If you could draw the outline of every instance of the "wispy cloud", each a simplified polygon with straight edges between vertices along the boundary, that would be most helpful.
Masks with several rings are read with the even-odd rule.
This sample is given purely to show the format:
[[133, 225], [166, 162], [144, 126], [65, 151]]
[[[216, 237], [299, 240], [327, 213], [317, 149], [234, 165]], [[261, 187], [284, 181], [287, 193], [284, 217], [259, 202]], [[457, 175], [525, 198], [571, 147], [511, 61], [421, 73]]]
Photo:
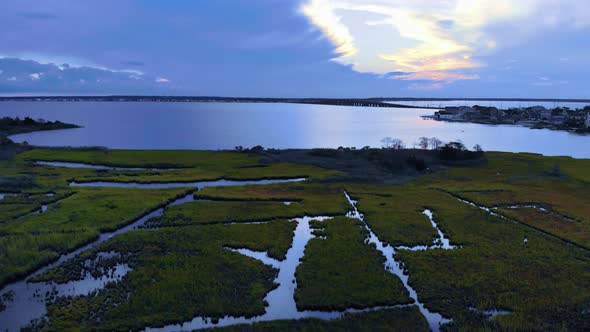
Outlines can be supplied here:
[[536, 17], [542, 26], [554, 26], [558, 21], [573, 27], [588, 26], [590, 19], [579, 13], [590, 11], [590, 5], [580, 1], [566, 0], [557, 3], [551, 0], [453, 0], [444, 1], [424, 0], [308, 0], [301, 8], [302, 13], [308, 17], [311, 23], [320, 29], [336, 47], [337, 61], [353, 67], [356, 71], [382, 74], [395, 71], [409, 74], [394, 76], [399, 79], [414, 80], [450, 81], [479, 78], [468, 71], [485, 65], [475, 60], [476, 56], [489, 54], [502, 47], [503, 40], [491, 33], [489, 27], [495, 24], [515, 23], [526, 18]]
[[302, 12], [318, 27], [320, 28], [336, 47], [336, 52], [339, 56], [339, 59], [352, 56], [356, 54], [357, 50], [354, 45], [354, 38], [346, 25], [341, 22], [341, 17], [335, 14], [335, 10], [338, 8], [331, 1], [311, 0], [301, 8]]

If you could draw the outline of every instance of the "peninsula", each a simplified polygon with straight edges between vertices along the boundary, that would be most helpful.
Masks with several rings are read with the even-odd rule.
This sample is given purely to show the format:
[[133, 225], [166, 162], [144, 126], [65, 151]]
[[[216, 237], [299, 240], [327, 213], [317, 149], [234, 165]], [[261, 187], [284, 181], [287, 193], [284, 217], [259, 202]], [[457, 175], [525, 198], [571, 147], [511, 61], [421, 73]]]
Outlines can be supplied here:
[[464, 122], [468, 122], [486, 124], [507, 124], [527, 126], [536, 129], [544, 128], [556, 130], [563, 130], [581, 133], [590, 133], [590, 105], [578, 110], [572, 110], [566, 107], [561, 107], [550, 109], [541, 106], [537, 106], [522, 108], [513, 108], [504, 110], [493, 107], [480, 106], [476, 105], [472, 107], [466, 106], [459, 106], [447, 107], [443, 110], [437, 111], [431, 116], [423, 116], [427, 118], [441, 121]]

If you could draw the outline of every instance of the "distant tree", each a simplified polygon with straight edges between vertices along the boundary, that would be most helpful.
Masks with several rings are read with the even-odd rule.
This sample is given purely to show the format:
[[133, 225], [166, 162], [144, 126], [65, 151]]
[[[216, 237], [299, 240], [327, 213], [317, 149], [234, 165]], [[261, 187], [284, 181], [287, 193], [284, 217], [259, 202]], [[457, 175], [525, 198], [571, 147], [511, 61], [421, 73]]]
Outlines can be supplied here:
[[381, 141], [383, 145], [383, 148], [397, 150], [406, 148], [405, 147], [405, 143], [400, 139], [388, 137], [385, 138], [381, 140]]
[[257, 145], [253, 147], [250, 150], [253, 152], [260, 152], [264, 151], [264, 147], [260, 145]]
[[431, 137], [429, 140], [429, 142], [431, 149], [436, 150], [440, 148], [442, 146], [443, 142], [437, 138], [435, 137]]
[[467, 150], [463, 143], [457, 141], [455, 142], [450, 142], [444, 145], [440, 150], [440, 155], [442, 159], [449, 160], [458, 160], [463, 159], [464, 154]]
[[35, 123], [35, 121], [31, 118], [27, 116], [27, 117], [24, 118], [23, 124], [26, 125], [34, 125]]
[[474, 145], [473, 150], [476, 152], [483, 152], [483, 148], [478, 144], [475, 144], [477, 145]]
[[240, 151], [240, 152], [244, 150], [243, 146], [235, 146], [235, 151]]
[[418, 146], [422, 149], [428, 149], [430, 142], [429, 138], [425, 137], [420, 137], [419, 139]]
[[391, 141], [394, 140], [390, 137], [386, 137], [381, 140], [382, 146], [384, 148], [390, 148], [391, 146]]

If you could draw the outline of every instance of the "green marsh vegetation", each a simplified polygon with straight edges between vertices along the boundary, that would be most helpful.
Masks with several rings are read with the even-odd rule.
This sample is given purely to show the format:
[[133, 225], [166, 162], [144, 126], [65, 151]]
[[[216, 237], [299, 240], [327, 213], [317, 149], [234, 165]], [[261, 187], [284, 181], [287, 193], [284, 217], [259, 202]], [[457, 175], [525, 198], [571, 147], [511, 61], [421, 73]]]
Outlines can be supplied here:
[[[92, 330], [135, 329], [184, 321], [196, 316], [255, 315], [264, 312], [264, 295], [277, 285], [272, 284], [277, 271], [255, 260], [230, 251], [223, 247], [268, 251], [269, 256], [281, 260], [292, 242], [294, 223], [282, 219], [302, 215], [342, 215], [350, 209], [343, 195], [344, 189], [352, 195], [370, 228], [383, 240], [395, 246], [429, 245], [437, 234], [422, 211], [430, 208], [438, 225], [452, 243], [463, 246], [456, 250], [398, 251], [396, 255], [410, 274], [409, 282], [428, 309], [453, 319], [446, 330], [588, 330], [590, 306], [590, 257], [587, 251], [566, 244], [561, 239], [589, 248], [590, 161], [526, 154], [486, 153], [484, 158], [462, 164], [443, 161], [435, 151], [328, 150], [259, 151], [237, 152], [63, 150], [33, 150], [18, 154], [14, 160], [1, 160], [2, 184], [15, 178], [10, 191], [21, 195], [0, 200], [0, 215], [7, 216], [0, 225], [0, 260], [3, 282], [16, 278], [96, 237], [101, 232], [119, 227], [190, 189], [153, 190], [67, 187], [68, 179], [152, 182], [176, 182], [230, 178], [307, 177], [309, 182], [255, 186], [206, 188], [196, 193], [194, 198], [208, 200], [168, 208], [155, 230], [134, 230], [118, 236], [37, 278], [63, 282], [81, 277], [85, 261], [103, 252], [118, 252], [120, 260], [112, 260], [107, 264], [128, 263], [133, 270], [121, 280], [90, 296], [58, 299], [50, 308], [46, 330]], [[398, 279], [383, 269], [381, 256], [363, 241], [366, 234], [354, 219], [338, 218], [314, 224], [316, 234], [327, 237], [310, 240], [297, 274], [297, 305], [313, 308], [363, 307], [381, 303], [404, 303], [407, 299]], [[414, 306], [405, 308], [346, 315], [344, 319], [328, 322], [316, 320], [280, 321], [225, 328], [229, 330], [265, 330], [282, 328], [293, 330], [427, 329], [424, 319]], [[176, 168], [164, 171], [105, 171], [32, 165], [33, 160], [77, 162], [116, 166]], [[48, 199], [55, 200], [46, 214], [17, 218], [19, 209], [32, 209]], [[519, 222], [501, 219], [460, 201], [454, 195], [487, 206]], [[427, 169], [419, 171], [406, 161], [411, 154], [426, 161]], [[489, 319], [479, 311], [502, 309], [511, 313]], [[277, 219], [263, 224], [212, 224], [220, 222]], [[529, 208], [511, 209], [507, 206], [533, 204], [547, 208], [548, 213]], [[46, 192], [56, 193], [53, 197], [42, 198]], [[13, 185], [26, 178], [26, 186]]]
[[268, 223], [249, 225], [213, 225], [164, 228], [156, 231], [135, 230], [117, 236], [78, 258], [48, 272], [44, 277], [62, 281], [78, 278], [85, 259], [93, 258], [100, 252], [118, 252], [133, 269], [122, 281], [111, 285], [96, 295], [72, 298], [62, 298], [49, 307], [49, 322], [42, 328], [48, 330], [75, 329], [85, 331], [136, 330], [148, 326], [157, 326], [189, 320], [196, 315], [212, 317], [261, 315], [264, 311], [266, 293], [273, 289], [276, 271], [258, 261], [226, 249], [224, 247], [243, 248], [268, 252], [272, 258], [282, 259], [291, 243], [294, 223], [283, 220], [279, 220]]
[[31, 160], [71, 162], [110, 166], [170, 169], [166, 170], [120, 171], [102, 171], [88, 172], [73, 176], [69, 178], [78, 182], [107, 181], [152, 183], [175, 182], [191, 182], [223, 179], [234, 180], [242, 180], [271, 178], [323, 178], [339, 174], [338, 171], [328, 170], [308, 165], [298, 165], [282, 163], [264, 163], [259, 156], [245, 153], [228, 152], [172, 150], [161, 151], [147, 150], [93, 150], [89, 151], [71, 150], [42, 150], [36, 149], [20, 154], [19, 159], [24, 161]]
[[[259, 157], [230, 152], [186, 151], [113, 151], [101, 149], [33, 149], [18, 154], [14, 159], [0, 160], [1, 179], [0, 190], [17, 193], [30, 198], [43, 193], [54, 192], [60, 194], [45, 200], [59, 200], [64, 195], [71, 195], [50, 206], [49, 211], [40, 215], [26, 215], [40, 207], [41, 201], [16, 202], [16, 198], [7, 198], [6, 205], [0, 202], [2, 221], [0, 225], [0, 285], [23, 276], [55, 259], [60, 255], [92, 241], [102, 232], [115, 230], [164, 205], [168, 202], [186, 193], [188, 189], [175, 189], [153, 190], [103, 188], [70, 188], [67, 182], [74, 179], [82, 181], [101, 180], [160, 182], [172, 181], [181, 182], [222, 178], [240, 178], [325, 177], [336, 172], [311, 166], [267, 165], [259, 162]], [[117, 171], [56, 167], [33, 164], [37, 160], [74, 162], [139, 167], [169, 166], [180, 167], [179, 170], [157, 172], [149, 171]]]
[[[202, 200], [171, 207], [167, 209], [161, 221], [154, 223], [153, 226], [171, 226], [213, 223], [258, 221], [291, 218], [307, 216], [323, 216], [344, 215], [351, 208], [342, 193], [342, 186], [337, 184], [323, 185], [304, 183], [292, 183], [290, 184], [256, 185], [236, 187], [209, 187], [195, 193], [195, 198]], [[284, 204], [285, 200], [288, 204]]]
[[19, 278], [42, 266], [64, 254], [96, 239], [100, 233], [115, 230], [134, 221], [143, 215], [173, 199], [186, 193], [186, 189], [168, 189], [142, 190], [134, 189], [80, 188], [74, 193], [59, 201], [46, 212], [39, 214], [31, 214], [15, 219], [0, 224], [0, 273], [0, 284]]
[[[590, 247], [590, 206], [587, 201], [590, 196], [590, 160], [580, 160], [564, 157], [546, 157], [530, 154], [488, 153], [489, 159], [488, 163], [480, 167], [451, 169], [419, 180], [423, 185], [448, 191], [458, 196], [487, 207], [499, 207], [499, 212], [511, 217], [520, 222], [589, 249]], [[516, 205], [530, 205], [532, 204], [541, 206], [551, 212], [544, 216], [528, 211], [508, 210], [504, 207]]]
[[306, 248], [303, 260], [297, 271], [298, 284], [295, 295], [297, 306], [300, 310], [322, 310], [326, 311], [343, 310], [350, 308], [363, 308], [379, 306], [391, 306], [401, 304], [409, 304], [411, 300], [400, 279], [388, 272], [384, 268], [385, 259], [378, 251], [365, 243], [367, 233], [358, 220], [345, 217], [337, 217], [321, 222], [313, 222], [314, 228], [320, 229], [319, 234], [326, 238], [318, 237], [311, 239]]
[[10, 194], [5, 196], [4, 199], [0, 200], [0, 224], [21, 217], [25, 216], [28, 214], [41, 210], [42, 206], [44, 205], [48, 206], [71, 195], [73, 193], [66, 192], [64, 193], [49, 193], [27, 194]]

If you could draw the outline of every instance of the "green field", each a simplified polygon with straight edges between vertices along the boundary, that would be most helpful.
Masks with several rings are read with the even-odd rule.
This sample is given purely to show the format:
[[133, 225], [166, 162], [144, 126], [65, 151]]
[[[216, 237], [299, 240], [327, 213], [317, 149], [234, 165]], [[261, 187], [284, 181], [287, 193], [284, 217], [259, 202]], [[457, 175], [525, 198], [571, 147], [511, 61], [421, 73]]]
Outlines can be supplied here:
[[[148, 227], [123, 233], [34, 279], [61, 283], [80, 279], [84, 271], [100, 277], [101, 269], [88, 270], [87, 262], [106, 252], [117, 252], [116, 258], [101, 261], [102, 267], [110, 268], [119, 263], [129, 264], [131, 271], [120, 280], [89, 296], [59, 297], [48, 305], [48, 320], [33, 327], [46, 331], [81, 330], [88, 331], [133, 330], [189, 321], [194, 317], [253, 316], [265, 314], [265, 295], [276, 287], [277, 269], [228, 249], [241, 248], [265, 252], [276, 261], [285, 261], [297, 225], [293, 218], [305, 216], [335, 216], [331, 219], [311, 224], [317, 237], [309, 240], [296, 271], [295, 301], [298, 309], [327, 311], [399, 305], [403, 307], [348, 314], [331, 322], [317, 319], [282, 320], [221, 328], [229, 331], [288, 330], [340, 331], [351, 330], [428, 330], [427, 322], [412, 302], [399, 278], [385, 270], [383, 255], [366, 242], [367, 233], [358, 220], [344, 217], [351, 208], [344, 196], [345, 190], [356, 200], [368, 226], [382, 241], [393, 246], [430, 245], [438, 234], [422, 211], [431, 210], [440, 229], [458, 250], [396, 251], [395, 259], [402, 262], [421, 304], [453, 321], [441, 328], [448, 331], [581, 330], [590, 329], [590, 160], [522, 154], [487, 153], [484, 161], [469, 165], [440, 167], [436, 172], [412, 173], [406, 170], [396, 179], [390, 168], [382, 171], [388, 181], [376, 179], [381, 171], [374, 163], [369, 178], [361, 178], [359, 169], [346, 170], [341, 159], [333, 169], [328, 161], [334, 155], [350, 159], [350, 165], [366, 165], [365, 155], [377, 158], [380, 151], [322, 153], [320, 167], [306, 159], [300, 150], [290, 163], [288, 152], [281, 152], [279, 161], [256, 153], [195, 151], [67, 150], [32, 149], [18, 154], [14, 159], [0, 160], [0, 191], [17, 194], [0, 201], [0, 285], [24, 277], [41, 266], [97, 238], [100, 233], [116, 230], [178, 197], [192, 193], [197, 201], [165, 208], [163, 215], [148, 222]], [[306, 182], [228, 187], [158, 189], [68, 187], [69, 180], [159, 183], [222, 179], [280, 179], [306, 177]], [[32, 163], [36, 160], [74, 162], [125, 167], [167, 168], [171, 170], [116, 171], [43, 166]], [[505, 218], [494, 216], [457, 198], [491, 209]], [[483, 312], [498, 309], [509, 313], [489, 319]], [[49, 208], [42, 214], [30, 214], [45, 205]]]

